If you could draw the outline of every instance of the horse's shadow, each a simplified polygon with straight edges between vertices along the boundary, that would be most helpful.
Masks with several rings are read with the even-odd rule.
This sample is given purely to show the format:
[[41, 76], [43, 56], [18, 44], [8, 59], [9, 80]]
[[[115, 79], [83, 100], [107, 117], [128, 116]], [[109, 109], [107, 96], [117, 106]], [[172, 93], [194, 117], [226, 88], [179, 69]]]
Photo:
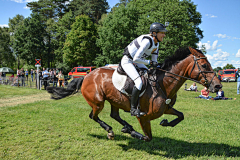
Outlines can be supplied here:
[[[179, 159], [188, 156], [200, 157], [205, 156], [210, 156], [231, 157], [240, 157], [240, 147], [236, 147], [225, 144], [209, 143], [199, 143], [193, 142], [193, 143], [185, 141], [173, 139], [166, 137], [153, 137], [152, 141], [150, 142], [144, 142], [134, 138], [125, 136], [126, 135], [115, 135], [115, 137], [114, 141], [121, 141], [125, 140], [129, 141], [128, 145], [122, 144], [118, 144], [124, 151], [128, 151], [130, 149], [140, 150], [141, 151], [145, 151], [150, 154], [162, 156], [169, 158]], [[100, 139], [106, 139], [106, 136], [92, 134], [88, 134], [91, 136]]]

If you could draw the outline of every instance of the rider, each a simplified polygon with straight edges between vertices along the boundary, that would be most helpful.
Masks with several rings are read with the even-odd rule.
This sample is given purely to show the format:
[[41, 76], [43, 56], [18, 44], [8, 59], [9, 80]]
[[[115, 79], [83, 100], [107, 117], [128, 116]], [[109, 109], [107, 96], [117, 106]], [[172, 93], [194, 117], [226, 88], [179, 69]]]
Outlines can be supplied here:
[[[144, 112], [140, 112], [140, 109], [137, 109], [139, 98], [139, 94], [142, 87], [142, 81], [136, 69], [133, 64], [133, 63], [137, 65], [139, 68], [148, 69], [145, 65], [151, 65], [155, 68], [156, 68], [158, 64], [157, 60], [158, 56], [158, 52], [159, 42], [163, 41], [163, 39], [165, 36], [165, 32], [167, 32], [166, 28], [163, 24], [159, 23], [152, 23], [150, 27], [150, 34], [142, 35], [137, 38], [130, 43], [124, 50], [123, 57], [121, 61], [121, 65], [124, 70], [129, 77], [134, 81], [135, 85], [133, 88], [131, 100], [131, 109], [130, 111], [132, 116], [137, 116], [139, 117], [146, 114]], [[145, 60], [147, 59], [144, 59], [150, 55], [152, 54], [152, 60]]]

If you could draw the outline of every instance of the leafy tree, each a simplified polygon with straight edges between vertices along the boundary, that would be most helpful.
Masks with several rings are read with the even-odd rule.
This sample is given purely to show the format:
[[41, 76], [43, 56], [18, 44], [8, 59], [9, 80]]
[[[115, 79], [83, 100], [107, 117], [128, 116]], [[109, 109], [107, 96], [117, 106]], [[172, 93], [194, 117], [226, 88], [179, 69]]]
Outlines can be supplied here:
[[99, 27], [99, 38], [97, 41], [98, 46], [100, 46], [103, 53], [98, 55], [95, 61], [98, 65], [103, 65], [107, 63], [119, 63], [122, 56], [123, 49], [134, 39], [143, 34], [148, 34], [150, 25], [154, 22], [158, 22], [163, 23], [167, 21], [171, 23], [167, 28], [168, 32], [165, 37], [163, 42], [160, 43], [159, 51], [160, 55], [159, 57], [159, 61], [162, 62], [165, 56], [172, 54], [180, 47], [188, 46], [197, 47], [196, 43], [203, 37], [202, 32], [198, 26], [201, 22], [201, 14], [196, 11], [196, 6], [189, 0], [151, 0], [153, 1], [145, 0], [133, 1], [128, 2], [126, 6], [124, 5], [119, 5], [119, 7], [114, 9], [114, 11], [108, 14], [108, 16], [104, 18], [103, 22], [101, 21], [102, 26]]
[[223, 69], [221, 67], [217, 67], [213, 69], [215, 72], [219, 72], [217, 71], [221, 70]]
[[0, 65], [1, 67], [5, 66], [12, 67], [15, 61], [15, 57], [13, 55], [12, 51], [10, 47], [10, 36], [9, 29], [5, 27], [1, 28], [0, 26]]
[[113, 13], [109, 13], [109, 15], [108, 16], [104, 18], [104, 20], [98, 30], [99, 37], [97, 41], [97, 46], [101, 47], [102, 53], [97, 54], [97, 57], [96, 57], [94, 62], [99, 66], [104, 66], [105, 64], [118, 63], [119, 63], [123, 52], [125, 47], [134, 39], [139, 35], [136, 31], [137, 27], [138, 15], [138, 9], [134, 6], [125, 7], [124, 5], [120, 5]]
[[71, 67], [77, 66], [80, 65], [86, 66], [93, 65], [93, 61], [96, 56], [97, 55], [95, 54], [99, 52], [99, 48], [95, 45], [97, 36], [97, 28], [95, 24], [93, 24], [93, 23], [89, 17], [85, 15], [81, 15], [76, 17], [76, 20], [71, 27], [71, 31], [70, 32], [67, 36], [66, 42], [65, 42], [63, 50], [64, 54], [64, 62], [65, 62]]
[[[15, 40], [14, 36], [16, 31], [18, 28], [18, 27], [22, 25], [24, 20], [24, 16], [17, 14], [16, 16], [11, 19], [10, 17], [9, 19], [9, 23], [8, 23], [10, 35], [10, 44], [12, 47], [14, 40], [15, 42]], [[20, 60], [20, 56], [17, 51], [16, 53], [14, 49], [13, 52], [15, 56], [16, 58], [17, 56], [17, 67], [15, 68], [20, 68], [20, 62], [24, 60]]]
[[59, 19], [59, 20], [55, 25], [55, 36], [54, 34], [55, 39], [53, 39], [55, 48], [56, 46], [56, 48], [54, 52], [54, 61], [59, 62], [63, 62], [63, 49], [64, 45], [67, 35], [70, 31], [71, 29], [71, 25], [74, 23], [75, 19], [73, 16], [71, 9], [70, 12], [66, 13], [62, 18], [63, 19]]
[[45, 28], [46, 28], [42, 23], [40, 16], [37, 14], [31, 14], [31, 17], [24, 19], [23, 24], [18, 27], [14, 35], [15, 39], [13, 43], [13, 48], [20, 56], [20, 57], [26, 61], [26, 63], [30, 65], [35, 64], [35, 59], [42, 59], [42, 66], [46, 65], [47, 59], [48, 57], [46, 53], [46, 48], [44, 40]]
[[92, 19], [94, 23], [98, 23], [98, 22], [101, 18], [102, 14], [106, 14], [109, 7], [108, 2], [105, 0], [72, 0], [69, 5], [69, 7], [68, 9], [73, 11], [73, 13], [75, 16], [82, 15], [87, 15]]
[[235, 69], [235, 67], [231, 64], [227, 64], [227, 65], [222, 68], [224, 69]]
[[196, 6], [189, 0], [151, 0], [153, 1], [145, 0], [134, 2], [132, 1], [128, 4], [134, 5], [138, 8], [140, 13], [137, 30], [139, 34], [148, 33], [150, 24], [154, 22], [158, 22], [162, 23], [169, 22], [170, 25], [167, 28], [168, 32], [165, 37], [163, 42], [161, 42], [159, 47], [160, 49], [159, 54], [161, 55], [159, 60], [162, 61], [165, 56], [172, 54], [180, 47], [188, 46], [197, 47], [196, 42], [197, 44], [202, 37], [203, 39], [202, 30], [198, 27], [201, 22], [201, 14], [196, 11]]
[[67, 8], [66, 2], [69, 2], [69, 0], [38, 0], [40, 1], [35, 1], [27, 3], [27, 7], [29, 7], [32, 12], [41, 15], [43, 19], [42, 20], [46, 21], [51, 18], [57, 19], [59, 18], [61, 19], [63, 15], [64, 15]]

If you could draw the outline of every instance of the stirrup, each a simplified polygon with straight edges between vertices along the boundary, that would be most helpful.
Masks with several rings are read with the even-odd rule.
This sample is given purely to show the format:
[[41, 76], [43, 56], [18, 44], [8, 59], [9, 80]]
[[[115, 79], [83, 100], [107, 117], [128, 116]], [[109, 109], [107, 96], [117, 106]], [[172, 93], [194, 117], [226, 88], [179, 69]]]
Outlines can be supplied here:
[[141, 112], [140, 109], [132, 109], [130, 110], [131, 116], [135, 116], [140, 117], [146, 115], [146, 113], [145, 112]]

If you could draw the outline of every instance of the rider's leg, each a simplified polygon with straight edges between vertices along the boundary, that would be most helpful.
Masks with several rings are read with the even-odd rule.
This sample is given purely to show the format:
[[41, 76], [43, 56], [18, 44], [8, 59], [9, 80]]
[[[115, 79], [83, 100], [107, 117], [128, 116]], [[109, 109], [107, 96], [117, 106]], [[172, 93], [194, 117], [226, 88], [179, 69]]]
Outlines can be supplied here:
[[139, 102], [139, 97], [140, 91], [142, 87], [142, 81], [140, 77], [139, 77], [134, 81], [135, 85], [133, 88], [131, 100], [131, 114], [132, 116], [136, 116], [140, 117], [141, 116], [146, 114], [144, 112], [140, 112], [140, 111], [141, 110], [137, 109]]
[[125, 56], [124, 56], [121, 62], [122, 67], [129, 77], [134, 81], [135, 85], [132, 92], [131, 103], [131, 115], [134, 116], [138, 116], [138, 117], [145, 114], [144, 112], [140, 112], [140, 111], [141, 110], [137, 109], [139, 97], [139, 94], [142, 87], [142, 81], [135, 67], [134, 66], [132, 61], [130, 60]]

